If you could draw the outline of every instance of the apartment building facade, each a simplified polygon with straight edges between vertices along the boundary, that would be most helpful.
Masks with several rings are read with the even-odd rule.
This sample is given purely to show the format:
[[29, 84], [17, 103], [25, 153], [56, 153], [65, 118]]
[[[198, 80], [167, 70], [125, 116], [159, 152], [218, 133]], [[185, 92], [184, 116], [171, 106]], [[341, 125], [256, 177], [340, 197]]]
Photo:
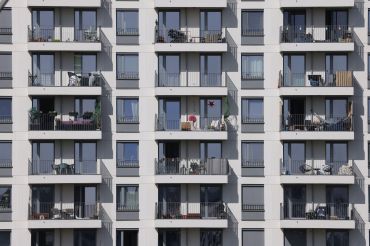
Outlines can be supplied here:
[[318, 1], [314, 0], [246, 0], [240, 1], [210, 0], [0, 0], [0, 245], [63, 246], [225, 246], [369, 246], [369, 186], [370, 76], [370, 2], [353, 0]]

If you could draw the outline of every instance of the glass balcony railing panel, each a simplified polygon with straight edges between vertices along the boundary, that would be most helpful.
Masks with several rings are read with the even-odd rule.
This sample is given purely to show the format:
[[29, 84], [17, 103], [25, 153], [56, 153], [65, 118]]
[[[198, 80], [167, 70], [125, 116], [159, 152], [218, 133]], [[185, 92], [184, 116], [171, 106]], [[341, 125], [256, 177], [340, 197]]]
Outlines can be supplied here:
[[[196, 121], [183, 121], [180, 119], [173, 119], [169, 116], [156, 116], [156, 130], [159, 131], [215, 131], [227, 131], [227, 127], [224, 121], [221, 116], [219, 117], [200, 117], [196, 118]], [[199, 124], [195, 122], [199, 120]]]
[[353, 71], [338, 71], [334, 73], [318, 72], [314, 71], [305, 73], [297, 73], [290, 71], [280, 72], [280, 87], [303, 87], [307, 86], [308, 87], [353, 87]]
[[57, 81], [56, 79], [55, 72], [51, 73], [47, 73], [41, 72], [33, 73], [29, 72], [28, 75], [29, 82], [29, 86], [55, 87], [98, 87], [102, 86], [104, 80], [103, 75], [99, 72], [93, 71], [95, 72], [85, 73], [78, 75], [73, 72], [68, 72], [68, 77], [62, 78]]
[[171, 29], [159, 28], [157, 27], [155, 31], [156, 36], [155, 41], [157, 43], [224, 43], [226, 42], [224, 29], [214, 30], [183, 30]]
[[156, 219], [171, 219], [169, 220], [178, 219], [227, 219], [228, 209], [227, 205], [223, 202], [214, 202], [192, 203], [170, 202], [160, 202], [156, 204]]
[[47, 113], [45, 114], [43, 113], [33, 112], [30, 113], [29, 126], [29, 131], [90, 131], [101, 130], [100, 116], [91, 112], [87, 112], [81, 117], [62, 117]]
[[98, 174], [98, 169], [97, 160], [85, 160], [81, 161], [67, 160], [43, 160], [36, 159], [32, 160], [29, 160], [29, 173], [32, 175], [93, 175]]
[[46, 28], [32, 27], [28, 26], [28, 41], [31, 42], [100, 42], [101, 31], [100, 27], [93, 27], [85, 29], [79, 29], [72, 27], [63, 27], [57, 26], [59, 27]]
[[67, 203], [59, 202], [61, 203], [53, 202], [44, 202], [32, 201], [29, 207], [29, 219], [32, 220], [74, 220], [79, 219], [94, 220], [99, 219], [99, 203], [79, 203], [81, 202], [73, 203]]
[[205, 160], [197, 159], [168, 158], [164, 158], [160, 159], [155, 159], [155, 169], [157, 175], [228, 175], [229, 171], [229, 168], [227, 159], [210, 158]]
[[308, 220], [349, 220], [353, 218], [351, 216], [353, 205], [348, 203], [315, 203], [291, 202], [281, 203], [282, 213], [282, 219], [289, 220], [303, 219]]
[[339, 176], [350, 176], [354, 175], [352, 167], [349, 163], [349, 161], [336, 161], [314, 160], [285, 160], [281, 162], [281, 175], [316, 175]]
[[281, 40], [282, 43], [348, 43], [353, 42], [353, 27], [344, 25], [340, 25], [328, 26], [330, 25], [322, 26], [291, 26], [283, 26], [280, 28]]
[[353, 131], [352, 124], [352, 115], [346, 116], [332, 116], [328, 117], [322, 116], [316, 115], [318, 114], [312, 115], [292, 114], [284, 117], [282, 124], [282, 130], [285, 131]]

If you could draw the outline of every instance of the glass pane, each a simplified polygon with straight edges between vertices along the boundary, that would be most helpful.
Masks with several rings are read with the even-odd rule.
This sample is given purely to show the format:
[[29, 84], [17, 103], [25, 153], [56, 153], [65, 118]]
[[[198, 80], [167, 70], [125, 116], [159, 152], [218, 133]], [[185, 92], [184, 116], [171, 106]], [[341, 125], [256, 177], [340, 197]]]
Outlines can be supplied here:
[[3, 118], [4, 119], [12, 116], [12, 109], [11, 104], [12, 106], [12, 100], [9, 98], [0, 98], [0, 122]]
[[0, 231], [0, 246], [8, 246], [12, 245], [10, 243], [10, 238], [11, 232], [9, 231]]
[[126, 161], [137, 161], [138, 159], [138, 143], [124, 143], [123, 146], [124, 144], [123, 160]]
[[122, 32], [122, 34], [130, 34], [137, 33], [138, 29], [138, 11], [117, 11], [117, 30], [118, 32]]
[[4, 162], [5, 161], [11, 161], [12, 159], [12, 144], [9, 142], [0, 142], [0, 163]]

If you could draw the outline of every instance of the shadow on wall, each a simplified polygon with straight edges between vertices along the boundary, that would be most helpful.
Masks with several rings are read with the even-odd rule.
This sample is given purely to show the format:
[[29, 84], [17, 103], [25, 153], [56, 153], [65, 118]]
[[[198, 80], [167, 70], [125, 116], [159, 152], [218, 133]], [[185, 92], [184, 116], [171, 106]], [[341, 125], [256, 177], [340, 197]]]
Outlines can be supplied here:
[[113, 198], [113, 191], [112, 193], [113, 188], [113, 184], [112, 182], [113, 178], [108, 169], [103, 161], [101, 161], [101, 167], [100, 165], [102, 178], [102, 183], [100, 186], [100, 199], [105, 202], [110, 203], [114, 203]]
[[350, 20], [354, 21], [352, 22], [355, 23], [356, 23], [356, 27], [365, 27], [364, 9], [364, 3], [363, 1], [355, 0], [355, 4], [353, 9], [352, 7], [349, 14], [350, 16]]
[[233, 213], [229, 210], [228, 221], [228, 228], [224, 230], [225, 235], [226, 234], [224, 238], [228, 238], [227, 242], [228, 243], [224, 242], [224, 245], [239, 245], [239, 235], [238, 237], [239, 231], [238, 226], [238, 222]]
[[224, 9], [223, 14], [223, 20], [224, 20], [228, 21], [224, 23], [224, 26], [227, 28], [236, 28], [238, 27], [237, 10], [238, 12], [237, 6], [237, 2], [235, 1], [231, 2], [231, 1], [227, 3], [227, 8]]
[[111, 27], [113, 26], [112, 15], [112, 4], [111, 0], [102, 0], [102, 8], [99, 9], [99, 17], [100, 15], [99, 21], [103, 21], [100, 23], [99, 24], [103, 27]]

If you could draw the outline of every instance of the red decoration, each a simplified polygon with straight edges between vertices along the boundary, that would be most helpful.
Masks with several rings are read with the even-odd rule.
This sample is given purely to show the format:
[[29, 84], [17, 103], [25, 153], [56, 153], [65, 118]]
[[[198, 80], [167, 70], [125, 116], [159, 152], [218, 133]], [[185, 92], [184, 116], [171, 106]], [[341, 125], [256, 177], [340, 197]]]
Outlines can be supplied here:
[[197, 121], [196, 116], [192, 115], [189, 115], [188, 120], [194, 123]]

